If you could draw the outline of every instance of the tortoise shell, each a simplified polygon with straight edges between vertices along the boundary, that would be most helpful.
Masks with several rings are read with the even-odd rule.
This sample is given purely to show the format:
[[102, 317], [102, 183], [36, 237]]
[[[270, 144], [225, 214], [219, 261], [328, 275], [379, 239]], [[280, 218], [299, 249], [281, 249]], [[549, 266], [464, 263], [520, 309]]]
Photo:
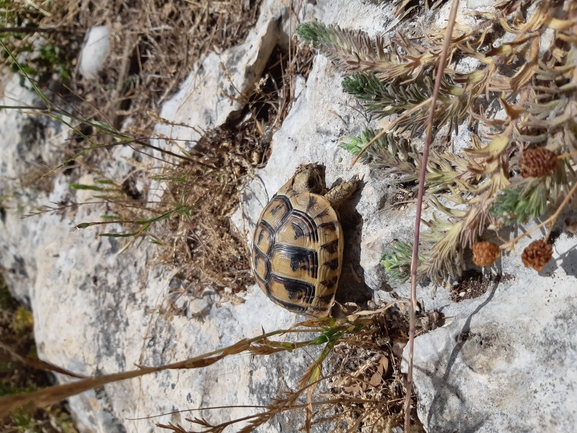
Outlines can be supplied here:
[[333, 205], [349, 193], [342, 194], [334, 190], [326, 192], [323, 167], [313, 164], [300, 166], [295, 174], [278, 192], [263, 210], [256, 227], [253, 241], [252, 262], [256, 281], [267, 296], [277, 304], [291, 311], [319, 317], [328, 315], [337, 289], [342, 266], [344, 241], [342, 228]]

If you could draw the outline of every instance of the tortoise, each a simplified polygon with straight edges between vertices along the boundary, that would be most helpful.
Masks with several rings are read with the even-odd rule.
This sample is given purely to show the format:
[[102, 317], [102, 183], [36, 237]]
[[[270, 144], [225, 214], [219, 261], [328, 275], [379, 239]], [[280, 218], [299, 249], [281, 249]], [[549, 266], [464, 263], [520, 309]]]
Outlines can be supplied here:
[[256, 226], [253, 239], [252, 262], [254, 274], [258, 284], [266, 295], [277, 304], [293, 312], [319, 317], [324, 317], [329, 314], [337, 288], [341, 271], [344, 245], [343, 232], [335, 207], [351, 196], [360, 183], [358, 176], [327, 191], [324, 176], [324, 167], [317, 164], [306, 164], [298, 167], [294, 175], [273, 197], [263, 210]]

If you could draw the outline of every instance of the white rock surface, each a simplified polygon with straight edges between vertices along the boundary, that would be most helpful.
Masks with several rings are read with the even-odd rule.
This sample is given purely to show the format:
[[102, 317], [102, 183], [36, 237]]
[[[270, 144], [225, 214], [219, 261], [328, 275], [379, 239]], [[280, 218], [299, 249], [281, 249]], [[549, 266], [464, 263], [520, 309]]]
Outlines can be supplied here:
[[[450, 325], [419, 337], [416, 341], [415, 362], [415, 383], [419, 398], [419, 416], [430, 432], [486, 433], [499, 431], [514, 432], [542, 431], [547, 432], [572, 432], [577, 422], [577, 340], [577, 285], [575, 279], [577, 272], [577, 262], [574, 252], [575, 239], [564, 236], [556, 241], [555, 262], [547, 265], [541, 276], [531, 269], [509, 268], [508, 277], [479, 298], [456, 304], [448, 304], [442, 311], [448, 316], [454, 316]], [[503, 261], [515, 260], [512, 256]]]
[[80, 54], [78, 71], [84, 78], [91, 79], [95, 79], [97, 76], [110, 50], [110, 34], [108, 27], [104, 25], [92, 27], [89, 31]]
[[288, 1], [263, 1], [259, 18], [254, 30], [249, 33], [244, 43], [219, 53], [211, 52], [201, 63], [196, 65], [177, 93], [163, 105], [160, 116], [170, 122], [157, 125], [156, 132], [174, 140], [195, 142], [207, 131], [223, 124], [244, 106], [243, 102], [261, 75], [273, 49], [280, 42], [282, 17], [288, 13]]
[[[112, 238], [100, 238], [98, 229], [73, 230], [76, 224], [88, 221], [98, 221], [106, 209], [97, 204], [66, 208], [57, 213], [44, 213], [32, 218], [21, 219], [33, 207], [52, 206], [70, 201], [94, 201], [86, 191], [74, 191], [69, 188], [70, 183], [93, 183], [93, 177], [76, 171], [51, 179], [45, 192], [20, 188], [19, 178], [30, 172], [30, 162], [36, 159], [44, 167], [52, 167], [61, 161], [53, 150], [55, 141], [47, 143], [40, 140], [41, 135], [65, 140], [68, 133], [57, 124], [40, 125], [34, 130], [36, 119], [14, 111], [3, 111], [0, 136], [10, 139], [1, 141], [1, 195], [9, 197], [3, 201], [0, 236], [0, 260], [7, 273], [8, 284], [18, 298], [33, 309], [39, 356], [74, 372], [87, 375], [103, 374], [132, 369], [137, 365], [158, 365], [189, 358], [271, 330], [286, 328], [295, 322], [295, 316], [280, 313], [259, 290], [249, 290], [242, 305], [217, 304], [218, 299], [209, 293], [200, 299], [176, 294], [186, 292], [172, 270], [152, 265], [157, 248], [146, 244], [120, 252], [125, 244]], [[238, 403], [250, 405], [267, 404], [287, 387], [291, 387], [304, 371], [314, 353], [282, 354], [263, 358], [243, 355], [227, 359], [207, 369], [169, 372], [112, 385], [70, 399], [70, 405], [84, 431], [125, 432], [156, 431], [155, 423], [181, 423], [190, 428], [184, 417], [190, 414], [169, 414], [176, 410]], [[123, 158], [139, 157], [129, 148], [118, 147], [110, 154], [117, 162], [105, 161], [101, 170], [110, 178], [120, 183], [132, 169]], [[194, 415], [216, 422], [247, 415], [253, 410], [239, 408], [230, 410], [194, 412]], [[295, 431], [300, 422], [297, 416], [277, 416], [263, 431]], [[35, 101], [34, 96], [19, 88], [15, 80], [5, 102]], [[270, 1], [265, 7], [278, 9], [264, 25], [269, 28], [287, 7], [285, 3]], [[165, 313], [170, 302], [182, 308], [184, 315], [172, 317]], [[266, 63], [267, 58], [246, 56], [239, 47], [231, 50], [243, 59]], [[196, 107], [199, 111], [213, 109], [212, 100], [207, 96], [199, 100], [207, 105]], [[244, 77], [251, 66], [247, 66], [230, 77], [236, 80]], [[255, 38], [254, 43], [271, 44], [269, 39]], [[264, 33], [275, 42], [278, 34]], [[204, 129], [205, 124], [193, 125]], [[277, 379], [280, 371], [284, 378]]]
[[[197, 300], [186, 294], [174, 271], [154, 264], [155, 246], [143, 245], [120, 252], [124, 244], [112, 238], [97, 237], [97, 229], [71, 230], [77, 223], [97, 220], [104, 211], [97, 203], [23, 219], [22, 214], [37, 206], [88, 199], [86, 192], [69, 190], [70, 182], [93, 182], [91, 174], [75, 172], [57, 176], [45, 190], [24, 188], [18, 183], [35, 164], [56, 165], [54, 143], [66, 138], [67, 130], [14, 111], [0, 111], [0, 191], [5, 209], [0, 218], [0, 264], [6, 269], [9, 286], [34, 312], [36, 337], [41, 358], [81, 374], [105, 374], [134, 368], [135, 364], [158, 365], [188, 358], [267, 331], [291, 326], [298, 317], [274, 306], [256, 286], [248, 289], [243, 305], [218, 304], [210, 293]], [[420, 416], [428, 432], [571, 431], [577, 423], [575, 393], [577, 364], [575, 301], [577, 257], [574, 252], [574, 239], [563, 234], [556, 244], [555, 259], [540, 276], [522, 267], [517, 255], [502, 260], [503, 274], [514, 276], [480, 298], [453, 304], [441, 288], [433, 300], [427, 287], [418, 288], [426, 306], [439, 308], [454, 319], [446, 326], [417, 338], [415, 382]], [[247, 187], [235, 220], [248, 239], [262, 207], [302, 162], [320, 162], [326, 165], [328, 183], [360, 173], [366, 182], [361, 192], [341, 212], [347, 240], [346, 264], [338, 299], [364, 301], [373, 294], [388, 300], [388, 292], [377, 260], [390, 239], [411, 239], [414, 209], [394, 210], [387, 204], [391, 184], [363, 166], [350, 167], [351, 156], [337, 146], [340, 137], [358, 133], [367, 125], [355, 102], [341, 92], [341, 77], [322, 56], [316, 56], [312, 72], [280, 130], [273, 138], [271, 160]], [[154, 422], [187, 424], [184, 417], [202, 416], [214, 422], [247, 415], [246, 409], [167, 414], [173, 411], [229, 404], [266, 404], [297, 379], [310, 360], [308, 354], [296, 353], [271, 357], [236, 356], [202, 370], [173, 371], [115, 384], [71, 399], [71, 406], [86, 431], [125, 432], [158, 431]], [[275, 31], [286, 26], [277, 20], [287, 16], [287, 2], [271, 0], [264, 3], [258, 27], [243, 46], [209, 56], [188, 78], [179, 94], [163, 109], [162, 116], [181, 126], [159, 125], [157, 130], [172, 138], [193, 141], [199, 137], [199, 131], [219, 125], [240, 109], [240, 104], [224, 96], [236, 92], [218, 64], [223, 61], [236, 88], [242, 92], [253, 84], [275, 43], [285, 39]], [[325, 0], [306, 7], [307, 16], [347, 28], [360, 28], [373, 35], [388, 27], [392, 19], [390, 5], [348, 0]], [[137, 157], [130, 148], [118, 148], [107, 162], [106, 176], [121, 181], [132, 168], [122, 158]], [[301, 424], [291, 415], [277, 418], [259, 432], [295, 431]], [[13, 82], [8, 97], [29, 103], [35, 99]], [[165, 307], [173, 302], [185, 312], [180, 316], [168, 316]], [[407, 296], [407, 285], [395, 288], [400, 295]], [[279, 370], [286, 378], [278, 380]]]

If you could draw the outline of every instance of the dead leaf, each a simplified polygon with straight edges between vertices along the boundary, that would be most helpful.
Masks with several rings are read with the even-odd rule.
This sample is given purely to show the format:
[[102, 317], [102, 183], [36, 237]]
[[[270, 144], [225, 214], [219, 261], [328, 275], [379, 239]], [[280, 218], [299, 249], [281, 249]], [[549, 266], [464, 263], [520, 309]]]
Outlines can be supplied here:
[[379, 365], [379, 369], [385, 378], [388, 375], [389, 371], [390, 362], [388, 358], [384, 356], [380, 358]]
[[369, 382], [369, 383], [375, 387], [379, 385], [381, 383], [382, 379], [382, 375], [381, 373], [377, 371], [377, 372], [373, 374]]
[[347, 392], [353, 394], [361, 392], [362, 390], [359, 384], [357, 383], [354, 384], [354, 385], [347, 387], [342, 388]]

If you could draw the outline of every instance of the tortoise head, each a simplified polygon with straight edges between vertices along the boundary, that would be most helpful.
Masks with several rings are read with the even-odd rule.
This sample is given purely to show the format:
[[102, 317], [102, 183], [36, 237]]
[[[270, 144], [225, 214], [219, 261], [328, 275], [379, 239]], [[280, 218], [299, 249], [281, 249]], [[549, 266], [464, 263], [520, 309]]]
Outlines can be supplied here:
[[322, 194], [326, 191], [325, 176], [325, 172], [324, 167], [318, 164], [306, 164], [298, 167], [298, 168], [293, 178], [293, 189], [297, 192], [309, 192], [318, 194]]

